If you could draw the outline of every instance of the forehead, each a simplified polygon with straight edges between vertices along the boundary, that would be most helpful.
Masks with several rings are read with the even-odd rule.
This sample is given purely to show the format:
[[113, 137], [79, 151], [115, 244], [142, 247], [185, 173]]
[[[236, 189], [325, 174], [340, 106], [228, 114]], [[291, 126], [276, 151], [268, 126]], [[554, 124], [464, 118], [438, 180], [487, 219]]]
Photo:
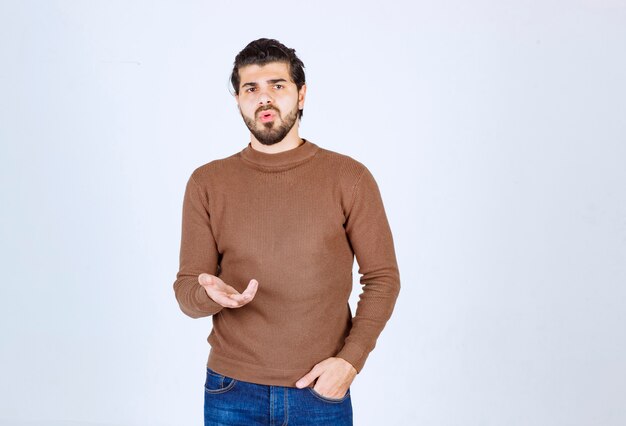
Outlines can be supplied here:
[[269, 80], [284, 79], [289, 82], [293, 82], [290, 75], [289, 64], [282, 62], [272, 62], [261, 66], [257, 65], [249, 65], [241, 67], [238, 70], [240, 78], [240, 86], [247, 83], [261, 83]]

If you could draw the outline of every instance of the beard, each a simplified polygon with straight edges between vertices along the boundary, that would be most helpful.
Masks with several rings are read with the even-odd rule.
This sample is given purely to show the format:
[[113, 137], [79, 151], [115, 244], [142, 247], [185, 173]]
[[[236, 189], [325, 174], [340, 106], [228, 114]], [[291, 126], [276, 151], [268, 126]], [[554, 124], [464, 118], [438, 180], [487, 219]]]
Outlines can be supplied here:
[[270, 122], [257, 124], [255, 119], [245, 116], [240, 112], [245, 123], [249, 130], [260, 143], [264, 145], [272, 145], [282, 141], [291, 130], [297, 121], [299, 111], [297, 105], [283, 118], [279, 110], [272, 106], [259, 108], [255, 113], [255, 117], [260, 112], [271, 109], [276, 113], [276, 117], [280, 119], [281, 125], [276, 125], [276, 120]]

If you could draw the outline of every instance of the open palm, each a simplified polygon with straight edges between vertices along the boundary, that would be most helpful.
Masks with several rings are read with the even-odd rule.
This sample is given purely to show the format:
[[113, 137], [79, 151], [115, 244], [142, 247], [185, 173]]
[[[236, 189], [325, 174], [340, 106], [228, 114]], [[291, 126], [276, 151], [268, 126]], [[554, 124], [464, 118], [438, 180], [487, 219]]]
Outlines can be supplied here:
[[205, 273], [203, 273], [198, 276], [198, 282], [205, 290], [210, 298], [223, 307], [236, 308], [243, 306], [251, 301], [255, 296], [258, 286], [258, 282], [254, 279], [250, 280], [247, 287], [243, 293], [239, 293], [236, 289], [224, 282], [223, 280], [216, 276]]

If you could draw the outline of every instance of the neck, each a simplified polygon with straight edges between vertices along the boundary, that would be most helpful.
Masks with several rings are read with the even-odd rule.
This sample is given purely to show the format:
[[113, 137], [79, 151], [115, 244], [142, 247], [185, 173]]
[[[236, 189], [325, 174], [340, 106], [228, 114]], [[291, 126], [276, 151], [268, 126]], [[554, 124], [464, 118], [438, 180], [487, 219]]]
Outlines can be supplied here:
[[298, 129], [298, 121], [292, 128], [288, 134], [279, 142], [272, 145], [267, 145], [261, 144], [251, 133], [251, 144], [252, 148], [258, 151], [266, 153], [273, 154], [286, 151], [292, 149], [296, 148], [303, 144], [303, 139], [299, 136]]
[[267, 153], [253, 149], [251, 141], [240, 153], [240, 158], [245, 161], [247, 165], [266, 172], [276, 172], [285, 171], [294, 168], [311, 160], [319, 152], [319, 147], [306, 139], [302, 139], [303, 143], [298, 147], [278, 153]]

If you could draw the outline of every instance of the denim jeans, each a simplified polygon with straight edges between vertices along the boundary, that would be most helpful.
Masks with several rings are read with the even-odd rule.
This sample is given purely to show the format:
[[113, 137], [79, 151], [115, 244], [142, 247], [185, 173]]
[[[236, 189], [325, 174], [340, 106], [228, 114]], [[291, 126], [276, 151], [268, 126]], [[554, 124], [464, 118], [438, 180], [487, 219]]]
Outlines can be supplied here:
[[323, 396], [310, 387], [303, 388], [256, 384], [234, 379], [207, 368], [204, 399], [204, 412], [205, 426], [240, 425], [244, 426], [261, 425], [275, 426], [288, 425], [349, 426], [353, 425], [352, 416], [352, 408], [349, 388], [343, 398], [331, 398]]

